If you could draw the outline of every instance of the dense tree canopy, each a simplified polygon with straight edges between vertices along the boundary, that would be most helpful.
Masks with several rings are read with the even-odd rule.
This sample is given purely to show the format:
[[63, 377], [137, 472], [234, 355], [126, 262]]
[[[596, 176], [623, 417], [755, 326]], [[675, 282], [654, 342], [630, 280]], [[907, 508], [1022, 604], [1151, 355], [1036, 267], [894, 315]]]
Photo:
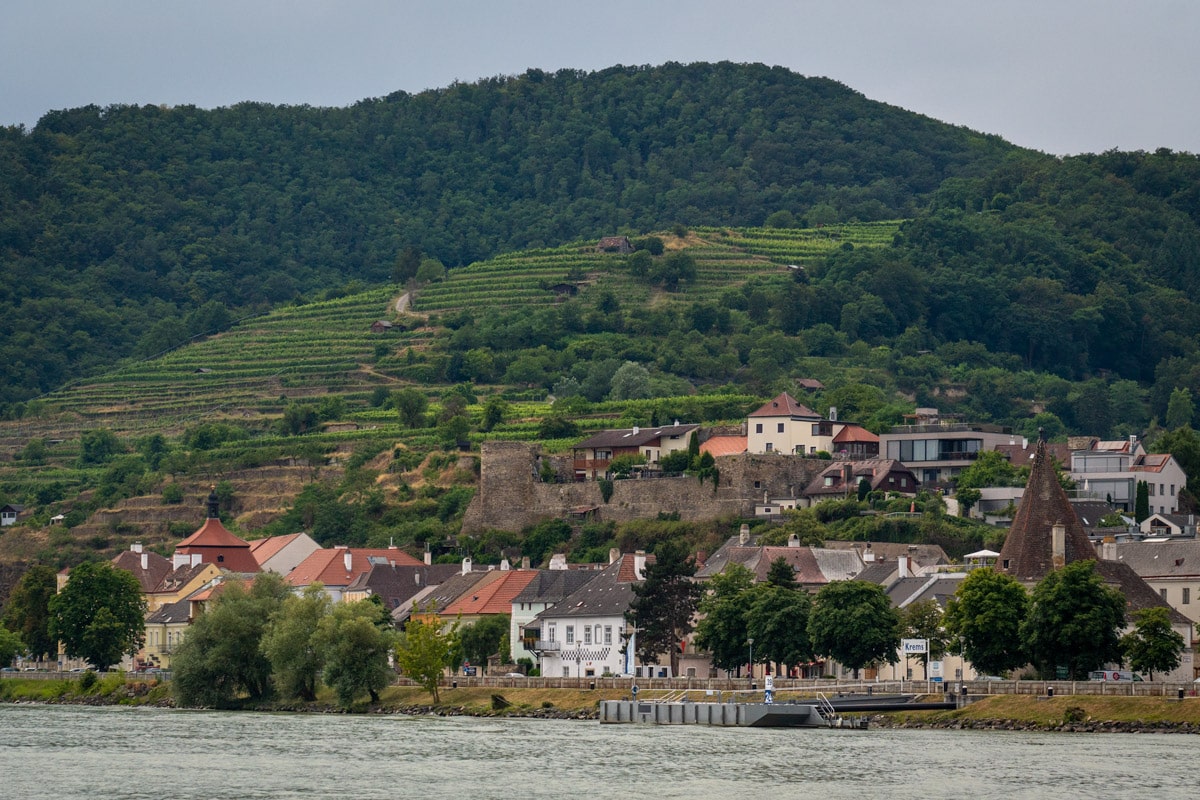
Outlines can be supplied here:
[[46, 565], [34, 565], [28, 569], [13, 589], [5, 607], [3, 623], [7, 628], [19, 635], [25, 646], [34, 657], [53, 656], [57, 651], [57, 642], [49, 634], [50, 611], [49, 605], [57, 590], [55, 571]]
[[1029, 599], [1024, 587], [1011, 576], [989, 568], [971, 570], [948, 604], [945, 620], [946, 627], [965, 657], [979, 673], [998, 675], [1024, 665], [1028, 660], [1020, 634], [1020, 627], [1027, 615]]
[[116, 568], [107, 562], [85, 562], [72, 569], [67, 585], [49, 601], [50, 620], [48, 630], [49, 636], [62, 642], [68, 656], [82, 658], [99, 670], [106, 670], [120, 661], [123, 655], [136, 653], [144, 641], [144, 617], [146, 606], [139, 583], [132, 573]]
[[655, 664], [661, 655], [669, 656], [673, 674], [678, 674], [679, 645], [692, 630], [694, 616], [702, 588], [691, 580], [696, 570], [694, 559], [689, 555], [683, 542], [672, 540], [660, 544], [655, 551], [655, 559], [648, 561], [645, 570], [645, 580], [634, 585], [634, 597], [625, 617], [637, 628], [636, 649], [640, 663]]
[[1125, 598], [1119, 591], [1104, 584], [1096, 571], [1094, 561], [1077, 561], [1049, 573], [1036, 586], [1031, 596], [1028, 614], [1021, 625], [1021, 639], [1030, 660], [1043, 678], [1053, 679], [1062, 667], [1072, 681], [1086, 679], [1089, 672], [1109, 663], [1118, 663], [1122, 660], [1119, 633], [1125, 622]]
[[848, 580], [827, 583], [815, 596], [808, 621], [808, 633], [814, 652], [831, 657], [849, 669], [860, 669], [874, 663], [896, 663], [900, 643], [902, 625], [899, 613], [894, 609], [881, 586], [864, 581]]

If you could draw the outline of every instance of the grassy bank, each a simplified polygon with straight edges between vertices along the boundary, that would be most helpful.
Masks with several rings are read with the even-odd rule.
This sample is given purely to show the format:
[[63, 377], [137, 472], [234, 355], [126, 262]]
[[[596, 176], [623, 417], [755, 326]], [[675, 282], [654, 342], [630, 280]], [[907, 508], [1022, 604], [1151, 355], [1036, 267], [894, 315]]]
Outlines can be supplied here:
[[952, 711], [900, 712], [881, 715], [879, 720], [886, 725], [918, 727], [1011, 728], [1055, 730], [1061, 729], [1082, 730], [1105, 728], [1134, 729], [1187, 729], [1200, 733], [1200, 698], [1187, 698], [1182, 701], [1159, 697], [1113, 697], [1082, 695], [1047, 698], [1025, 695], [997, 695], [975, 702], [964, 708]]

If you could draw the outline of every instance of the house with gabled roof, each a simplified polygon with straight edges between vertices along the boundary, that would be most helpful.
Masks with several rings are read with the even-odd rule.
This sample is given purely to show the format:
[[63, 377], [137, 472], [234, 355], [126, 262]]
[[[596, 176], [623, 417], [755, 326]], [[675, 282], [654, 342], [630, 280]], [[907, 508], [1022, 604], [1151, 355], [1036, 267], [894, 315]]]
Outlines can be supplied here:
[[574, 472], [577, 481], [602, 479], [606, 476], [613, 459], [624, 455], [643, 456], [646, 464], [653, 467], [658, 464], [662, 457], [674, 452], [688, 449], [691, 435], [700, 428], [695, 424], [681, 424], [677, 421], [671, 425], [643, 428], [636, 426], [630, 429], [608, 430], [602, 431], [579, 442], [573, 448]]
[[24, 510], [24, 506], [19, 504], [5, 504], [0, 507], [0, 526], [6, 527], [14, 525], [17, 521], [19, 516]]
[[413, 600], [428, 589], [439, 585], [459, 571], [457, 565], [449, 564], [427, 565], [394, 564], [390, 563], [374, 563], [368, 571], [355, 579], [343, 592], [342, 601], [354, 602], [378, 596], [389, 612], [410, 606]]
[[191, 535], [178, 544], [175, 551], [177, 567], [179, 557], [184, 556], [192, 563], [210, 563], [228, 571], [242, 573], [258, 573], [261, 569], [251, 553], [250, 545], [227, 530], [219, 518], [219, 502], [214, 488], [207, 500], [208, 513], [204, 524]]
[[112, 564], [133, 574], [138, 581], [143, 594], [151, 593], [159, 584], [173, 569], [172, 562], [168, 559], [156, 553], [144, 549], [142, 543], [136, 542], [131, 545], [129, 550], [123, 551], [111, 560]]
[[396, 547], [382, 548], [352, 548], [338, 546], [333, 548], [314, 551], [291, 571], [283, 580], [297, 591], [315, 583], [320, 583], [333, 601], [338, 602], [347, 588], [376, 564], [391, 564], [415, 566], [423, 563]]
[[262, 570], [286, 576], [307, 557], [322, 547], [307, 534], [301, 532], [293, 534], [267, 537], [249, 542], [251, 553]]
[[1195, 538], [1197, 534], [1197, 523], [1195, 514], [1176, 514], [1152, 513], [1138, 525], [1145, 538]]
[[[651, 557], [640, 551], [632, 554], [613, 554], [611, 563], [588, 582], [559, 602], [537, 615], [525, 628], [526, 648], [537, 656], [543, 677], [595, 677], [607, 674], [631, 674], [635, 673], [636, 631], [626, 625], [625, 617], [634, 598], [633, 586], [645, 579], [645, 567]], [[655, 666], [656, 673], [670, 669]]]
[[915, 474], [900, 462], [892, 459], [869, 459], [871, 460], [845, 461], [833, 463], [804, 488], [802, 495], [812, 504], [828, 499], [855, 496], [862, 481], [866, 480], [871, 491], [915, 496], [919, 490], [919, 482]]
[[517, 663], [522, 658], [536, 659], [536, 654], [524, 648], [524, 632], [536, 616], [562, 601], [594, 578], [600, 570], [553, 568], [546, 570], [538, 570], [536, 575], [511, 602], [510, 638], [512, 663]]
[[827, 420], [810, 408], [798, 402], [785, 391], [749, 414], [747, 421], [747, 453], [776, 453], [802, 455], [812, 455], [819, 452], [844, 453], [848, 456], [876, 456], [879, 452], [879, 437], [855, 423], [837, 421], [837, 409], [830, 409], [830, 416]]
[[697, 571], [696, 580], [707, 580], [723, 572], [732, 564], [740, 564], [751, 572], [756, 583], [767, 581], [772, 562], [781, 558], [793, 568], [793, 578], [800, 587], [813, 592], [833, 581], [854, 579], [864, 570], [864, 564], [856, 551], [801, 546], [798, 538], [794, 537], [787, 546], [767, 546], [759, 544], [728, 542], [711, 555]]

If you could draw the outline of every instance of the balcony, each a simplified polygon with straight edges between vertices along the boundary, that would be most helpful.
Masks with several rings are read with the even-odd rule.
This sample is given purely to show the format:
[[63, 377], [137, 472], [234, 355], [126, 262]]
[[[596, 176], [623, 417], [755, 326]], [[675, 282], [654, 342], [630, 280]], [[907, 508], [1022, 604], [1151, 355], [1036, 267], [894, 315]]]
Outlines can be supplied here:
[[561, 643], [557, 641], [540, 640], [536, 640], [532, 649], [537, 652], [557, 652], [561, 650]]

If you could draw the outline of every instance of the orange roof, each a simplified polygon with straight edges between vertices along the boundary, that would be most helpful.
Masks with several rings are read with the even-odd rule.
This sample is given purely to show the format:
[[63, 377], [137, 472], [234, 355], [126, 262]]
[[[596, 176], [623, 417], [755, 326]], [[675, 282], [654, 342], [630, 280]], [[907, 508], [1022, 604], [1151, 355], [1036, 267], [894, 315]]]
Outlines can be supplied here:
[[468, 616], [491, 614], [512, 614], [512, 600], [538, 576], [538, 570], [517, 570], [499, 571], [495, 572], [499, 577], [490, 581], [483, 581], [452, 603], [442, 612], [443, 616], [452, 616], [460, 614]]
[[189, 547], [241, 547], [250, 548], [247, 543], [227, 530], [218, 518], [209, 517], [201, 527], [190, 536], [178, 544], [176, 550]]
[[709, 453], [715, 457], [744, 453], [747, 449], [747, 436], [714, 436], [700, 444], [700, 453]]
[[833, 443], [858, 442], [867, 442], [878, 443], [880, 440], [878, 436], [856, 424], [846, 424], [833, 439]]
[[[347, 586], [359, 576], [369, 571], [373, 565], [371, 559], [382, 559], [378, 563], [395, 563], [399, 565], [422, 565], [421, 561], [397, 548], [370, 549], [338, 547], [314, 551], [284, 578], [291, 585], [304, 587], [319, 581], [326, 586], [342, 587]], [[345, 556], [348, 552], [351, 557], [350, 570], [346, 569]]]
[[274, 536], [249, 542], [251, 552], [260, 565], [277, 554], [289, 544], [296, 540], [301, 534], [297, 533], [288, 535]]
[[811, 409], [799, 403], [788, 393], [784, 392], [749, 415], [751, 417], [802, 417], [816, 419], [820, 419], [820, 415]]

